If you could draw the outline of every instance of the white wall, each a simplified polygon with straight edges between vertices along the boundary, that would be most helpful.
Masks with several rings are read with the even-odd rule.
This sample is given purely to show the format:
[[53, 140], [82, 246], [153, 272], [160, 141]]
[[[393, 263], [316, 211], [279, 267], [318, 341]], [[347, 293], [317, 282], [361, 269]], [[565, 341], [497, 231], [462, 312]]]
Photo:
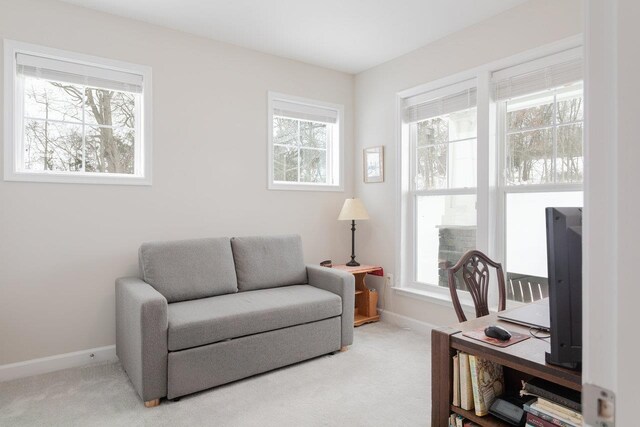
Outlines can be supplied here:
[[32, 0], [0, 0], [0, 37], [152, 66], [153, 72], [153, 187], [0, 182], [0, 365], [41, 357], [114, 344], [114, 278], [137, 273], [137, 249], [143, 240], [284, 233], [301, 233], [307, 261], [316, 263], [324, 259], [347, 260], [350, 240], [348, 224], [336, 220], [344, 199], [353, 195], [353, 179], [347, 174], [345, 192], [296, 192], [267, 190], [267, 90], [271, 90], [345, 105], [346, 171], [353, 162], [353, 76], [276, 57], [166, 29], [57, 2]]
[[637, 355], [639, 351], [637, 309], [640, 293], [637, 264], [638, 246], [640, 239], [640, 204], [638, 197], [640, 146], [637, 123], [640, 114], [639, 99], [640, 52], [637, 47], [640, 36], [640, 4], [635, 0], [587, 0], [587, 40], [586, 133], [585, 232], [588, 242], [585, 248], [584, 302], [585, 320], [583, 327], [584, 360], [583, 381], [604, 387], [616, 392], [616, 426], [637, 425], [638, 380]]
[[[396, 148], [395, 96], [397, 92], [407, 89], [578, 34], [582, 31], [581, 0], [534, 0], [432, 43], [401, 57], [356, 75], [355, 97], [356, 109], [355, 186], [356, 192], [363, 200], [371, 216], [371, 221], [362, 221], [358, 228], [358, 244], [357, 253], [360, 260], [384, 266], [385, 270], [399, 277], [395, 270], [396, 242], [395, 205], [398, 185]], [[456, 322], [456, 318], [450, 304], [443, 306], [404, 296], [392, 291], [386, 291], [387, 308], [393, 312], [429, 323], [442, 325]], [[385, 182], [381, 184], [363, 184], [362, 179], [362, 168], [360, 158], [363, 147], [385, 145]], [[367, 280], [378, 287], [382, 286], [382, 280]]]
[[[638, 45], [640, 38], [640, 3], [635, 0], [618, 0], [617, 84], [618, 142], [617, 158], [618, 162], [617, 174], [618, 188], [617, 230], [618, 244], [616, 252], [618, 256], [617, 309], [616, 329], [609, 326], [605, 333], [611, 333], [617, 329], [618, 352], [616, 361], [618, 382], [617, 397], [618, 401], [617, 426], [632, 425], [637, 423], [638, 383], [640, 376], [636, 367], [640, 344], [638, 340], [638, 301], [640, 301], [640, 287], [638, 283], [638, 260], [640, 236], [640, 167], [640, 140], [637, 126], [640, 109], [638, 102], [640, 98], [640, 86], [637, 79], [640, 74], [640, 53]], [[598, 259], [593, 259], [594, 264], [603, 267]], [[591, 350], [597, 352], [597, 342]], [[599, 285], [606, 287], [606, 282]]]

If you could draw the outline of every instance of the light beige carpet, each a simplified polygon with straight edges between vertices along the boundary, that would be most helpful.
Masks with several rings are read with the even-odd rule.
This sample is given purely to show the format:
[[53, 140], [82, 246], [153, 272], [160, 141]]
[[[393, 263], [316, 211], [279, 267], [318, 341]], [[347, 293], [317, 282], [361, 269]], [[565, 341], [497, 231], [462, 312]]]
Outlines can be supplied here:
[[244, 380], [184, 397], [178, 402], [163, 401], [158, 408], [145, 408], [119, 364], [115, 363], [71, 369], [29, 378], [0, 383], [0, 426], [280, 426], [428, 426], [430, 417], [430, 348], [428, 336], [380, 322], [356, 328], [354, 345], [346, 352], [321, 357]]

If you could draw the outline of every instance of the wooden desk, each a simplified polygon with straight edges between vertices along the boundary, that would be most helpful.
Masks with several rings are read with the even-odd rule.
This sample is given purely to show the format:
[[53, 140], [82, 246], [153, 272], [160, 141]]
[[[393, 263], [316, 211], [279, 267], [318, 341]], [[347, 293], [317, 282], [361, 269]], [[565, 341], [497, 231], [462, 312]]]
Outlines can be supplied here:
[[355, 299], [354, 322], [354, 326], [360, 326], [366, 323], [377, 322], [380, 317], [377, 312], [378, 293], [374, 290], [370, 289], [366, 286], [365, 279], [367, 274], [383, 275], [383, 270], [381, 266], [363, 265], [355, 267], [351, 267], [344, 265], [334, 265], [333, 268], [339, 269], [353, 274], [355, 278]]
[[453, 411], [483, 426], [505, 426], [509, 425], [490, 415], [479, 417], [472, 411], [466, 411], [452, 405], [453, 379], [453, 367], [452, 358], [458, 350], [504, 365], [505, 387], [508, 393], [517, 392], [521, 387], [521, 381], [537, 377], [580, 391], [582, 387], [581, 373], [545, 363], [545, 352], [550, 351], [548, 340], [540, 340], [533, 337], [505, 348], [490, 345], [474, 339], [463, 336], [462, 332], [474, 330], [479, 328], [497, 324], [510, 331], [529, 334], [529, 328], [500, 320], [494, 314], [432, 331], [432, 427], [447, 426], [449, 416]]

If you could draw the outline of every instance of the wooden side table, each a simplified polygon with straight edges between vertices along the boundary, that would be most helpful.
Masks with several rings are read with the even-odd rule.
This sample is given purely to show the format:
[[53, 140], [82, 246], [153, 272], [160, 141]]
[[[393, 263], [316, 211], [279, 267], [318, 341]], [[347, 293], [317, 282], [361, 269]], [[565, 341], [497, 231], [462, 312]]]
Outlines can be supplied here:
[[344, 265], [334, 265], [333, 268], [339, 269], [345, 271], [354, 275], [355, 279], [355, 299], [354, 322], [354, 326], [360, 326], [364, 324], [379, 321], [380, 317], [377, 312], [378, 293], [374, 290], [370, 289], [366, 286], [365, 279], [367, 274], [383, 276], [383, 268], [379, 266], [363, 265], [355, 267], [351, 267]]

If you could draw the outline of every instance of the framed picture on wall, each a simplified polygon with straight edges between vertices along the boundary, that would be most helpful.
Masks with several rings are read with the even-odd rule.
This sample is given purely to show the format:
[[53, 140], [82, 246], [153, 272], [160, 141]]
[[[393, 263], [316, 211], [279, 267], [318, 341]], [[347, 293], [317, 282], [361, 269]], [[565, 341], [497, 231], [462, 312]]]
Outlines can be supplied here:
[[384, 146], [379, 146], [377, 147], [372, 147], [364, 149], [363, 160], [364, 182], [367, 183], [378, 183], [384, 181]]

